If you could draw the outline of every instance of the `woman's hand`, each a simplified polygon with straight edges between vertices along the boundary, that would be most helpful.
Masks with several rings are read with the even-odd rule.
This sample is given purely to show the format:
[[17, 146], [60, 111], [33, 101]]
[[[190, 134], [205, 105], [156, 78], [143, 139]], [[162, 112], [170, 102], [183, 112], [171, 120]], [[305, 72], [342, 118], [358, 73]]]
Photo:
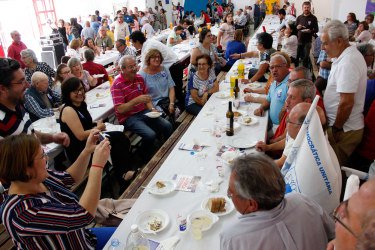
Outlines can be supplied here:
[[96, 129], [92, 129], [90, 132], [89, 136], [86, 142], [85, 148], [90, 154], [93, 153], [96, 147], [97, 143], [99, 139], [99, 134], [100, 130]]
[[236, 53], [229, 56], [233, 59], [240, 59], [240, 54]]
[[95, 149], [94, 152], [92, 160], [92, 165], [103, 166], [105, 165], [108, 160], [110, 154], [110, 150], [111, 148], [109, 140], [106, 138], [98, 144]]
[[99, 131], [103, 131], [107, 128], [106, 127], [102, 120], [98, 120], [97, 123], [96, 129], [101, 130]]

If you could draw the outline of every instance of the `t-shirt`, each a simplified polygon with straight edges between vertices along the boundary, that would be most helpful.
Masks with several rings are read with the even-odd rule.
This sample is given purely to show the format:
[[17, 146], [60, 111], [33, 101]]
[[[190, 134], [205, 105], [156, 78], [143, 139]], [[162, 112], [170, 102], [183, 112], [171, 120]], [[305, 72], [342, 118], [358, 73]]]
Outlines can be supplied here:
[[[170, 47], [174, 46], [176, 42], [182, 40], [181, 36], [176, 34], [176, 33], [177, 32], [174, 31], [170, 32], [170, 33], [167, 39], [167, 46]], [[171, 44], [170, 42], [170, 38], [173, 38], [174, 40], [174, 44]]]
[[117, 106], [128, 102], [139, 96], [144, 94], [148, 94], [147, 88], [143, 78], [137, 74], [132, 82], [123, 78], [122, 73], [115, 79], [111, 88], [111, 92], [113, 101], [115, 107], [115, 111], [117, 119], [118, 119], [119, 123], [123, 124], [127, 118], [133, 115], [146, 109], [145, 103], [140, 103], [133, 106], [132, 110], [122, 114], [118, 111]]
[[284, 105], [287, 95], [289, 74], [284, 78], [284, 80], [278, 84], [277, 84], [275, 80], [271, 85], [266, 100], [270, 103], [269, 116], [271, 120], [274, 125], [278, 125], [279, 123], [279, 114], [281, 110]]
[[344, 50], [338, 58], [332, 59], [333, 61], [324, 96], [324, 104], [328, 120], [329, 126], [333, 126], [334, 122], [335, 122], [340, 99], [340, 93], [354, 93], [354, 104], [350, 115], [343, 127], [344, 132], [362, 129], [364, 126], [363, 110], [366, 92], [367, 68], [365, 61], [362, 55], [355, 46], [350, 46]]
[[104, 76], [97, 79], [97, 86], [103, 83], [104, 82], [108, 81], [108, 74], [106, 70], [103, 65], [93, 62], [86, 62], [82, 64], [84, 70], [88, 71], [90, 75], [104, 74]]
[[29, 134], [31, 134], [33, 130], [32, 122], [31, 121], [29, 115], [21, 105], [17, 105], [15, 111], [11, 110], [4, 106], [5, 105], [0, 104], [0, 139], [13, 135], [18, 135], [22, 133]]
[[297, 58], [297, 53], [298, 41], [297, 36], [293, 35], [289, 36], [291, 37], [284, 37], [282, 41], [282, 47], [281, 51], [286, 53], [290, 56], [289, 57]]
[[84, 37], [86, 39], [90, 38], [94, 39], [95, 38], [95, 34], [96, 34], [94, 29], [90, 27], [87, 27], [83, 28], [83, 29], [81, 33], [81, 37]]
[[114, 31], [114, 41], [117, 41], [119, 39], [124, 39], [125, 41], [125, 37], [130, 35], [129, 26], [126, 22], [121, 23], [121, 24], [117, 21], [110, 26], [114, 26], [115, 30]]
[[232, 25], [227, 23], [223, 23], [220, 27], [220, 31], [222, 32], [222, 35], [220, 43], [222, 47], [223, 50], [226, 50], [227, 43], [232, 40], [234, 39], [234, 37], [235, 27]]
[[209, 91], [214, 85], [216, 78], [216, 76], [212, 74], [209, 74], [209, 76], [207, 80], [201, 80], [197, 74], [196, 72], [192, 77], [190, 77], [188, 85], [188, 89], [186, 93], [186, 98], [185, 103], [186, 101], [186, 106], [195, 103], [195, 102], [192, 97], [190, 92], [193, 88], [194, 89], [198, 91], [198, 97], [202, 97], [204, 93]]
[[20, 63], [21, 67], [21, 68], [25, 68], [25, 65], [21, 59], [21, 57], [20, 52], [25, 49], [27, 49], [26, 45], [21, 41], [18, 43], [17, 43], [13, 41], [11, 45], [8, 48], [8, 54], [7, 56], [16, 60]]
[[[296, 26], [301, 25], [307, 27], [300, 30], [298, 30], [298, 41], [300, 44], [307, 43], [311, 43], [313, 34], [317, 33], [319, 31], [317, 18], [313, 15], [311, 14], [305, 17], [303, 13], [302, 15], [298, 16], [296, 22]], [[303, 32], [301, 31], [305, 29], [310, 29], [311, 32]]]

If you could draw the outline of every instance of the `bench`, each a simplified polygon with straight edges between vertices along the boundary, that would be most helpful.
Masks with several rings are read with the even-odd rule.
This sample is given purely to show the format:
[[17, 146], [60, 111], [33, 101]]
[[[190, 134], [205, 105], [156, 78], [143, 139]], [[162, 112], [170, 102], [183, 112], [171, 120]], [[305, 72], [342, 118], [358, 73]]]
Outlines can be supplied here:
[[5, 229], [4, 225], [2, 224], [0, 224], [0, 249], [5, 250], [12, 249], [16, 249], [11, 239], [9, 234], [8, 233]]

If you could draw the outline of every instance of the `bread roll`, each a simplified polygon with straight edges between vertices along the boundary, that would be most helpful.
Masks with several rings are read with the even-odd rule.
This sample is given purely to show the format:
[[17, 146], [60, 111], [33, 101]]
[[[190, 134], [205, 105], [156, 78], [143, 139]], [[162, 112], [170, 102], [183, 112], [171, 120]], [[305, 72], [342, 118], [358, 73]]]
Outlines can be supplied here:
[[225, 198], [210, 198], [208, 202], [208, 206], [211, 212], [213, 213], [224, 212], [226, 211], [225, 206], [226, 203]]

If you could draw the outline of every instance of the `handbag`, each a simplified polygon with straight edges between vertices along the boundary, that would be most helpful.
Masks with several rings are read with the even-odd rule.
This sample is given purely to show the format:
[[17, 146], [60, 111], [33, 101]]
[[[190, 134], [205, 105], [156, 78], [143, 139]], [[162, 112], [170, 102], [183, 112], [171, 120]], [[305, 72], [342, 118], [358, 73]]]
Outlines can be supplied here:
[[136, 199], [122, 199], [116, 200], [108, 198], [106, 198], [99, 200], [99, 201], [95, 217], [96, 222], [104, 226], [118, 226], [121, 222], [124, 217], [129, 211], [133, 205], [135, 203]]

